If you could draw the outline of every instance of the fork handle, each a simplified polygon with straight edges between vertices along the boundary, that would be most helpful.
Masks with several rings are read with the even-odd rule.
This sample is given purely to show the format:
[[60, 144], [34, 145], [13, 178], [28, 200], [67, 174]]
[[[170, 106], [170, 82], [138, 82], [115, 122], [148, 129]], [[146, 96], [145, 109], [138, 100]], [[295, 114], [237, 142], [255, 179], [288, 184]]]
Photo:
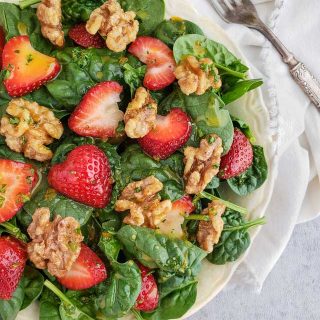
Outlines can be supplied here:
[[320, 108], [320, 83], [316, 78], [303, 63], [298, 61], [293, 54], [289, 51], [272, 31], [260, 20], [257, 26], [253, 27], [265, 35], [270, 42], [271, 42], [281, 55], [284, 62], [289, 66], [290, 72], [292, 76], [297, 83], [314, 104], [316, 107]]

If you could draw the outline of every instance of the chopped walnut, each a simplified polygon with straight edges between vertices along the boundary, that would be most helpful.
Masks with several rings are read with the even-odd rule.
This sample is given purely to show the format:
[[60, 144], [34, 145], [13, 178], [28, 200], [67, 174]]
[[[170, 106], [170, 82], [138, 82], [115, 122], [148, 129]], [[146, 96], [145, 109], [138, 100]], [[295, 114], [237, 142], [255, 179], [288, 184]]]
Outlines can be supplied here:
[[59, 47], [64, 47], [64, 34], [61, 21], [62, 21], [61, 0], [43, 0], [38, 6], [37, 11], [37, 16], [41, 26], [41, 30], [42, 34], [45, 38], [49, 39], [51, 43]]
[[50, 212], [48, 208], [38, 208], [33, 215], [33, 221], [28, 228], [28, 233], [32, 240], [27, 247], [30, 260], [31, 260], [38, 269], [47, 269], [53, 276], [62, 277], [71, 269], [72, 265], [76, 260], [80, 253], [83, 237], [81, 234], [80, 225], [78, 221], [71, 217], [62, 218], [61, 216], [57, 215], [54, 220], [50, 223]]
[[0, 127], [0, 134], [6, 137], [6, 143], [10, 149], [16, 152], [23, 152], [26, 157], [40, 161], [45, 161], [51, 159], [53, 155], [51, 150], [45, 146], [52, 143], [55, 139], [59, 139], [63, 133], [63, 127], [60, 121], [55, 117], [53, 112], [47, 108], [39, 105], [35, 102], [31, 102], [21, 98], [11, 100], [6, 110], [8, 115], [2, 116]]
[[199, 148], [187, 147], [184, 151], [185, 159], [184, 157], [185, 167], [184, 171], [185, 189], [187, 194], [197, 194], [203, 191], [206, 187], [211, 181], [214, 176], [218, 174], [219, 170], [220, 163], [221, 157], [223, 151], [221, 138], [215, 134], [212, 134], [201, 140]]
[[220, 217], [225, 213], [226, 206], [219, 201], [215, 200], [209, 204], [207, 208], [203, 210], [202, 214], [210, 216], [210, 221], [200, 221], [198, 230], [197, 235], [197, 240], [201, 248], [208, 252], [213, 252], [213, 246], [219, 242], [220, 237], [223, 230], [224, 224], [223, 219]]
[[154, 229], [166, 218], [167, 214], [172, 208], [172, 204], [170, 200], [160, 201], [160, 197], [158, 193], [162, 190], [163, 184], [158, 179], [153, 176], [151, 176], [139, 181], [130, 183], [125, 187], [115, 205], [115, 210], [121, 212], [129, 210], [130, 214], [124, 218], [124, 223], [133, 225], [142, 226], [142, 225]]
[[137, 89], [134, 98], [128, 106], [124, 117], [125, 125], [125, 130], [128, 137], [133, 138], [141, 138], [148, 134], [154, 127], [155, 125], [157, 113], [157, 104], [146, 89], [142, 87]]
[[203, 58], [199, 60], [195, 57], [190, 55], [181, 60], [181, 61], [175, 70], [175, 75], [178, 80], [178, 82], [183, 93], [187, 95], [194, 93], [197, 95], [202, 95], [211, 87], [215, 89], [219, 89], [222, 84], [218, 71], [214, 64], [212, 60], [208, 58]]
[[139, 28], [139, 22], [135, 20], [136, 14], [132, 11], [124, 12], [119, 3], [115, 0], [108, 0], [101, 6], [92, 12], [88, 21], [87, 20], [86, 28], [89, 33], [93, 35], [99, 32], [102, 36], [106, 37], [106, 44], [109, 49], [115, 52], [120, 52], [124, 51], [129, 43], [135, 41]]

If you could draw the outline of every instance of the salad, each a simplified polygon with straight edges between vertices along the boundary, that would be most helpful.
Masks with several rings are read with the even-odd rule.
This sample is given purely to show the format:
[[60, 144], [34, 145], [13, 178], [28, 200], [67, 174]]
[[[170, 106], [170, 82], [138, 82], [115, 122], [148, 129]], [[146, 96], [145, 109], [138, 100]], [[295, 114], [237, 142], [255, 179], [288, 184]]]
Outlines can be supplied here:
[[230, 263], [241, 257], [250, 245], [249, 229], [266, 223], [264, 218], [248, 221], [248, 210], [223, 198], [221, 190], [228, 190], [243, 198], [261, 187], [267, 178], [268, 170], [263, 148], [255, 143], [255, 137], [248, 124], [230, 114], [226, 106], [262, 84], [261, 79], [247, 79], [248, 68], [224, 46], [206, 37], [200, 27], [177, 16], [165, 21], [165, 3], [161, 0], [21, 0], [20, 5], [0, 2], [0, 52], [1, 60], [0, 107], [0, 320], [14, 320], [21, 311], [38, 300], [41, 319], [118, 319], [128, 315], [141, 319], [163, 320], [181, 318], [196, 302], [198, 277], [204, 259], [217, 266]]

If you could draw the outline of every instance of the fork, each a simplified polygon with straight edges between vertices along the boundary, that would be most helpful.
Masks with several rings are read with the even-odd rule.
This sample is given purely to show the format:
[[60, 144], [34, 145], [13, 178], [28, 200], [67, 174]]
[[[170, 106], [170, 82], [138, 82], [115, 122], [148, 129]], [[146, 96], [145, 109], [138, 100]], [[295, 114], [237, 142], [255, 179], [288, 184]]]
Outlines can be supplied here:
[[289, 66], [290, 72], [295, 81], [296, 81], [306, 94], [315, 105], [316, 107], [320, 108], [320, 83], [312, 74], [302, 62], [298, 61], [294, 55], [288, 50], [272, 31], [262, 21], [259, 17], [256, 8], [250, 0], [209, 0], [222, 19], [229, 23], [241, 24], [260, 32], [270, 41], [280, 54], [284, 62]]

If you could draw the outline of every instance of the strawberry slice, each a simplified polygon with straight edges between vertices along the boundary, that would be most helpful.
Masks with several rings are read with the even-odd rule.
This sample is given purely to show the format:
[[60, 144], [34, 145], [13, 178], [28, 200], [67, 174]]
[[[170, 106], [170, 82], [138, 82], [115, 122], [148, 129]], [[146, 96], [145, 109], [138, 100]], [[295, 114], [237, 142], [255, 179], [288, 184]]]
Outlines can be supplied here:
[[141, 272], [142, 282], [142, 287], [138, 297], [135, 304], [135, 309], [138, 310], [146, 312], [151, 311], [157, 308], [159, 301], [159, 294], [157, 284], [154, 277], [150, 272], [150, 269], [149, 269], [144, 266], [140, 264], [138, 264], [138, 266]]
[[132, 55], [136, 56], [139, 60], [147, 65], [147, 71], [144, 80], [144, 86], [150, 90], [160, 90], [172, 84], [175, 80], [174, 70], [176, 66], [172, 50], [165, 44], [161, 41], [159, 39], [147, 36], [141, 36], [136, 39], [130, 46], [128, 50]]
[[166, 159], [185, 144], [188, 140], [191, 134], [192, 130], [191, 122], [189, 116], [183, 111], [179, 108], [173, 108], [168, 115], [165, 116], [157, 115], [156, 124], [154, 129], [150, 131], [147, 135], [137, 140], [143, 150], [152, 157], [156, 159]]
[[31, 192], [37, 182], [38, 178], [37, 174], [32, 166], [28, 164], [23, 163], [5, 159], [0, 159], [0, 223], [4, 222], [12, 218], [23, 206], [25, 201], [26, 201], [30, 198]]
[[79, 24], [74, 26], [70, 29], [68, 34], [71, 39], [77, 44], [85, 48], [102, 48], [106, 47], [104, 39], [98, 34], [92, 35], [86, 30], [86, 24]]
[[62, 285], [68, 289], [73, 290], [81, 290], [88, 289], [104, 281], [107, 277], [107, 271], [105, 266], [103, 262], [89, 247], [82, 243], [81, 248], [80, 254], [79, 256], [72, 266], [70, 271], [68, 271], [64, 277], [58, 278], [58, 280]]
[[103, 208], [109, 203], [112, 190], [112, 175], [109, 161], [104, 152], [94, 145], [83, 145], [76, 148], [69, 153], [65, 161], [59, 164], [53, 165], [50, 170], [48, 176], [48, 181], [51, 186], [59, 192], [74, 200], [96, 208]]
[[2, 61], [3, 68], [7, 70], [6, 76], [4, 82], [6, 88], [9, 95], [13, 97], [22, 96], [37, 89], [47, 82], [56, 77], [61, 68], [56, 58], [45, 55], [34, 49], [31, 44], [28, 36], [18, 36], [10, 39], [6, 44], [3, 50]]
[[182, 225], [184, 221], [184, 217], [192, 213], [195, 209], [195, 208], [192, 202], [192, 198], [188, 195], [184, 195], [183, 197], [173, 202], [172, 209], [167, 215], [166, 219], [158, 225], [158, 229], [160, 233], [173, 237], [177, 238], [182, 239], [184, 238], [185, 234], [182, 228]]
[[123, 112], [119, 110], [118, 103], [120, 100], [120, 95], [124, 88], [116, 82], [112, 81], [107, 81], [99, 84], [90, 89], [71, 115], [68, 122], [70, 129], [82, 136], [89, 136], [104, 139], [116, 136], [116, 132], [119, 122], [123, 120]]
[[7, 300], [11, 299], [19, 283], [23, 273], [28, 256], [25, 245], [21, 242], [13, 237], [7, 236], [2, 236], [0, 239], [0, 300]]
[[5, 44], [6, 40], [5, 39], [5, 32], [3, 28], [3, 27], [0, 26], [0, 70], [2, 66], [2, 54]]
[[222, 179], [229, 179], [239, 175], [248, 169], [252, 165], [253, 161], [253, 149], [251, 144], [249, 140], [242, 132], [242, 131], [235, 127], [234, 131], [234, 135], [233, 142], [231, 148], [228, 153], [221, 158], [219, 177]]

